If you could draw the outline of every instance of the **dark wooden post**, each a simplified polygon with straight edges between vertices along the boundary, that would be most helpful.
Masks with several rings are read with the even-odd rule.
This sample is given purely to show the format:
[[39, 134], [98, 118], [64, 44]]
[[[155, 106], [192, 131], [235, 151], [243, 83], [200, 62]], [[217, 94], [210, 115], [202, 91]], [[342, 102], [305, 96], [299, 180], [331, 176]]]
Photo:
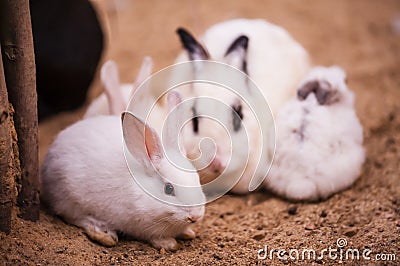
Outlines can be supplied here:
[[[8, 234], [11, 228], [11, 220], [12, 208], [15, 201], [14, 190], [15, 185], [13, 180], [14, 176], [11, 176], [10, 168], [12, 155], [12, 142], [10, 130], [9, 113], [8, 93], [7, 93], [5, 80], [2, 59], [0, 55], [0, 218], [0, 230]], [[1, 45], [0, 47], [0, 53], [1, 51]]]
[[39, 193], [38, 142], [37, 98], [35, 75], [35, 65], [31, 21], [28, 0], [0, 0], [0, 38], [2, 50], [2, 56], [7, 89], [8, 89], [9, 99], [15, 110], [14, 122], [18, 137], [18, 143], [21, 167], [21, 189], [18, 193], [17, 202], [20, 208], [20, 217], [29, 220], [36, 221], [39, 217]]

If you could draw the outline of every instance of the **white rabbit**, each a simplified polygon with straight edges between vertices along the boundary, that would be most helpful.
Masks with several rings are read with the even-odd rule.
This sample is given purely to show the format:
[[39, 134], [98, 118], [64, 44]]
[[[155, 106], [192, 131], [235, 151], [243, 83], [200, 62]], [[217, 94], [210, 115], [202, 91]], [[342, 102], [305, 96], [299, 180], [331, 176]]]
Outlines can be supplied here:
[[[263, 162], [272, 161], [272, 155], [265, 154], [260, 148], [266, 141], [268, 136], [261, 136], [257, 118], [252, 114], [251, 107], [244, 100], [252, 99], [254, 103], [261, 99], [254, 99], [256, 94], [241, 81], [243, 89], [241, 92], [244, 99], [225, 89], [205, 84], [194, 84], [188, 89], [180, 91], [187, 99], [193, 97], [207, 96], [220, 101], [232, 107], [232, 111], [222, 110], [219, 103], [202, 105], [197, 102], [192, 109], [195, 116], [192, 120], [192, 130], [184, 130], [184, 141], [188, 157], [193, 160], [195, 166], [199, 171], [202, 182], [212, 180], [219, 176], [222, 172], [226, 175], [241, 176], [239, 181], [231, 191], [235, 193], [247, 193], [252, 190], [249, 185], [252, 179], [260, 179], [264, 178], [269, 167], [268, 163], [258, 169], [259, 158]], [[201, 38], [204, 47], [188, 32], [180, 27], [177, 32], [186, 51], [178, 57], [177, 62], [192, 60], [205, 60], [209, 59], [226, 63], [248, 74], [255, 82], [268, 102], [274, 114], [286, 99], [294, 95], [296, 86], [308, 71], [310, 66], [309, 57], [306, 51], [283, 29], [260, 19], [235, 19], [212, 26]], [[216, 146], [215, 156], [205, 169], [203, 160], [194, 160], [202, 155], [199, 143], [204, 138], [213, 139]], [[232, 149], [230, 143], [239, 143], [244, 134], [248, 134], [249, 141], [246, 147]], [[219, 114], [218, 118], [227, 128], [221, 127], [216, 121], [201, 117], [211, 114]], [[194, 75], [201, 75], [208, 70], [203, 67], [193, 68]], [[260, 125], [265, 131], [272, 123]], [[269, 112], [266, 108], [263, 112], [267, 116]], [[243, 173], [243, 165], [246, 161], [245, 169]], [[230, 136], [225, 133], [227, 129]]]
[[360, 175], [362, 165], [365, 159], [365, 152], [363, 146], [363, 131], [354, 109], [354, 94], [347, 88], [345, 72], [339, 67], [314, 67], [298, 89], [298, 97], [287, 102], [276, 117], [276, 151], [273, 164], [268, 176], [264, 181], [266, 186], [277, 194], [292, 200], [312, 200], [325, 199], [334, 193], [350, 186]]
[[101, 69], [100, 74], [101, 79], [104, 91], [101, 95], [94, 99], [87, 109], [84, 115], [84, 119], [99, 115], [119, 115], [124, 111], [125, 111], [129, 100], [136, 91], [139, 86], [150, 76], [153, 67], [153, 63], [151, 57], [144, 57], [141, 67], [134, 83], [132, 84], [120, 84], [118, 71], [118, 67], [114, 61], [110, 60], [104, 63]]
[[[43, 165], [41, 175], [41, 197], [50, 209], [70, 223], [83, 228], [90, 238], [106, 246], [113, 246], [118, 242], [117, 231], [151, 243], [154, 247], [172, 250], [177, 248], [176, 237], [195, 237], [189, 225], [203, 218], [205, 197], [200, 185], [198, 175], [189, 161], [183, 156], [177, 156], [180, 165], [191, 171], [185, 171], [172, 165], [164, 155], [175, 155], [177, 130], [176, 123], [166, 125], [167, 129], [164, 150], [155, 131], [129, 112], [124, 112], [121, 118], [117, 116], [98, 116], [80, 121], [61, 132], [57, 137], [48, 152]], [[173, 92], [168, 95], [169, 103], [179, 103], [179, 95]], [[151, 189], [151, 194], [145, 192], [142, 188]], [[125, 153], [125, 159], [123, 149], [127, 149], [131, 153]], [[164, 201], [175, 203], [169, 205]], [[183, 186], [191, 187], [190, 191]], [[137, 180], [141, 180], [140, 186]]]

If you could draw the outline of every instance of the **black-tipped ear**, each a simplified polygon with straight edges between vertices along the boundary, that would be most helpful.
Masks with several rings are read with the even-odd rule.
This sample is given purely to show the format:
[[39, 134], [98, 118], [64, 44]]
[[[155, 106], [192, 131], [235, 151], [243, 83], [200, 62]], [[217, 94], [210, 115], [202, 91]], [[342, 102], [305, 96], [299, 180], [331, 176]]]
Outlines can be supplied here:
[[297, 94], [299, 100], [305, 100], [308, 96], [310, 93], [314, 93], [317, 100], [320, 105], [328, 105], [336, 102], [339, 100], [339, 96], [336, 90], [333, 90], [331, 84], [328, 82], [324, 80], [313, 80], [308, 82], [303, 85], [298, 89]]
[[247, 73], [247, 62], [246, 58], [247, 54], [247, 50], [249, 39], [246, 35], [241, 35], [236, 39], [234, 40], [227, 50], [225, 54], [226, 61], [228, 64], [233, 66], [241, 70], [246, 73]]
[[232, 52], [238, 49], [242, 49], [245, 51], [247, 51], [248, 44], [249, 40], [247, 36], [243, 35], [242, 35], [235, 39], [226, 52], [225, 55], [226, 56]]
[[209, 59], [209, 57], [208, 53], [202, 46], [186, 29], [182, 28], [178, 28], [176, 32], [179, 36], [182, 44], [187, 51], [191, 60], [205, 60]]
[[299, 100], [305, 100], [311, 92], [316, 92], [318, 85], [319, 85], [317, 80], [313, 80], [308, 82], [307, 82], [297, 89], [297, 95]]
[[323, 80], [321, 80], [317, 89], [315, 93], [317, 99], [320, 105], [329, 105], [334, 103], [338, 101], [340, 98], [338, 91], [333, 89], [331, 84], [327, 81]]

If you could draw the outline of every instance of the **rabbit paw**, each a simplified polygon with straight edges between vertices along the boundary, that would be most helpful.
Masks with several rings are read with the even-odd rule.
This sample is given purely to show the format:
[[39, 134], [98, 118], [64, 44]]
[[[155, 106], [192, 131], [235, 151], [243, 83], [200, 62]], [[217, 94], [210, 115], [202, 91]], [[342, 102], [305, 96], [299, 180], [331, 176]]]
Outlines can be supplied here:
[[182, 233], [178, 235], [179, 240], [180, 239], [187, 240], [191, 240], [195, 238], [196, 236], [196, 235], [192, 228], [188, 226], [189, 227], [186, 227]]
[[115, 231], [109, 230], [105, 224], [92, 218], [87, 220], [81, 225], [90, 239], [103, 245], [109, 247], [114, 246], [116, 245], [118, 241], [118, 237]]
[[177, 251], [175, 250], [179, 249], [179, 245], [175, 239], [173, 238], [166, 238], [164, 239], [154, 239], [150, 241], [153, 246], [158, 249], [164, 249], [167, 251]]

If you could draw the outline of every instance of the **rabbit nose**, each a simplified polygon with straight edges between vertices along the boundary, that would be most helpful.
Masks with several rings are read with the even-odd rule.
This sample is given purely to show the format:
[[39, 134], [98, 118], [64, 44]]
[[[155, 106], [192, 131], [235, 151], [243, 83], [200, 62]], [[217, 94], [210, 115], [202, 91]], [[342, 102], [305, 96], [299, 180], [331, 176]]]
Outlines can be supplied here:
[[204, 206], [200, 206], [198, 207], [194, 207], [190, 209], [188, 214], [187, 219], [189, 222], [194, 223], [202, 218], [204, 214]]
[[211, 162], [209, 166], [212, 172], [216, 174], [218, 174], [222, 173], [222, 172], [224, 168], [222, 163], [220, 159], [216, 157], [215, 157], [212, 162]]

